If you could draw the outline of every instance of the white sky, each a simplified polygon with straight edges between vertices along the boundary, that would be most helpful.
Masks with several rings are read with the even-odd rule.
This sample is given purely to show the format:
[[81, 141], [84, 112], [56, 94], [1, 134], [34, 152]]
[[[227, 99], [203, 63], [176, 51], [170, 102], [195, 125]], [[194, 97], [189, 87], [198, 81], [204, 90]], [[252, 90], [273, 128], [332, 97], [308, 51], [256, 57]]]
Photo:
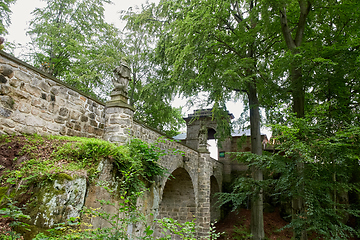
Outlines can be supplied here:
[[[11, 18], [12, 25], [8, 29], [8, 33], [5, 37], [6, 41], [16, 43], [26, 44], [26, 43], [30, 42], [30, 38], [26, 34], [26, 30], [28, 27], [29, 22], [32, 18], [31, 13], [34, 9], [38, 7], [42, 7], [46, 6], [46, 2], [39, 0], [17, 0], [15, 4], [11, 6], [12, 13]], [[130, 7], [134, 7], [135, 5], [140, 6], [141, 4], [145, 4], [146, 0], [113, 0], [114, 4], [105, 6], [105, 18], [108, 23], [114, 23], [116, 27], [123, 28], [123, 23], [119, 20], [119, 16], [118, 12], [121, 10], [126, 10]], [[243, 110], [243, 106], [242, 102], [238, 100], [237, 102], [228, 102], [227, 105], [229, 112], [234, 114], [236, 120], [239, 117]], [[185, 108], [186, 100], [181, 99], [177, 98], [172, 104], [176, 107], [182, 106], [184, 116], [187, 116], [187, 114], [191, 113], [200, 106], [195, 106], [190, 108], [186, 107]], [[263, 129], [262, 131], [270, 138], [271, 134], [268, 130]], [[151, 0], [148, 2], [159, 2], [159, 0]]]

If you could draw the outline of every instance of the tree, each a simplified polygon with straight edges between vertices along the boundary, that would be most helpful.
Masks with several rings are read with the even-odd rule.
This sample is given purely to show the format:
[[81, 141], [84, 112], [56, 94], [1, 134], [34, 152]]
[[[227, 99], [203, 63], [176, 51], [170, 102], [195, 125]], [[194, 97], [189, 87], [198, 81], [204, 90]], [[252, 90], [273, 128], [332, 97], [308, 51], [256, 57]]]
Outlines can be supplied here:
[[[31, 55], [34, 64], [51, 75], [55, 76], [86, 93], [96, 96], [96, 93], [103, 92], [108, 92], [111, 88], [110, 80], [112, 76], [112, 71], [124, 55], [122, 51], [123, 46], [121, 42], [118, 38], [118, 31], [113, 25], [107, 24], [104, 20], [104, 4], [111, 4], [110, 0], [82, 0], [78, 1], [72, 0], [61, 1], [57, 0], [47, 0], [47, 6], [42, 9], [38, 8], [33, 11], [34, 18], [30, 23], [30, 30], [27, 32], [32, 38], [33, 51]], [[103, 97], [105, 95], [97, 94]]]
[[[280, 79], [272, 89], [280, 90], [281, 94], [274, 95], [285, 103], [284, 108], [291, 104], [296, 118], [281, 111], [281, 119], [276, 119], [289, 127], [277, 126], [279, 140], [283, 140], [283, 144], [279, 147], [292, 161], [281, 158], [287, 165], [282, 174], [283, 179], [294, 179], [286, 183], [289, 195], [293, 197], [292, 227], [294, 228], [295, 239], [307, 239], [307, 231], [314, 229], [329, 238], [336, 238], [345, 236], [347, 232], [353, 231], [340, 222], [339, 213], [345, 209], [336, 199], [341, 190], [345, 188], [352, 189], [349, 179], [339, 177], [351, 173], [346, 173], [346, 168], [356, 166], [352, 158], [342, 151], [342, 146], [347, 146], [345, 139], [337, 137], [349, 131], [350, 124], [356, 123], [351, 118], [358, 118], [357, 108], [353, 104], [357, 102], [354, 71], [358, 68], [354, 56], [358, 50], [358, 44], [353, 41], [358, 34], [356, 29], [359, 27], [355, 20], [358, 16], [357, 12], [352, 10], [360, 7], [356, 1], [298, 1], [277, 3], [269, 1], [272, 16], [281, 28], [283, 39], [283, 47], [279, 48], [272, 65], [274, 77]], [[332, 174], [321, 177], [310, 174], [315, 170], [324, 173], [326, 168]], [[330, 188], [332, 192], [332, 199], [328, 200]], [[352, 125], [350, 129], [357, 134]], [[320, 211], [321, 207], [327, 211]], [[329, 181], [334, 184], [329, 186]], [[338, 177], [341, 183], [336, 180]]]
[[[130, 104], [136, 107], [135, 117], [153, 127], [170, 135], [176, 135], [182, 123], [181, 110], [171, 108], [170, 101], [165, 99], [171, 95], [160, 94], [160, 89], [156, 84], [156, 78], [150, 56], [151, 49], [149, 45], [151, 39], [147, 36], [126, 32], [121, 32], [113, 26], [104, 21], [104, 4], [110, 4], [110, 0], [83, 0], [79, 1], [71, 0], [62, 1], [56, 0], [47, 0], [47, 7], [33, 11], [35, 17], [31, 23], [28, 33], [32, 38], [34, 48], [31, 56], [36, 66], [76, 88], [95, 97], [105, 100], [112, 89], [113, 70], [125, 56], [130, 64], [133, 73], [130, 94]], [[158, 94], [152, 93], [155, 88]]]
[[[276, 40], [277, 36], [269, 37], [264, 32], [260, 32], [264, 24], [260, 16], [257, 1], [184, 1], [161, 1], [159, 5], [150, 7], [141, 14], [133, 17], [132, 22], [134, 28], [140, 25], [154, 34], [158, 34], [157, 53], [156, 57], [166, 70], [164, 71], [166, 84], [189, 98], [200, 92], [209, 92], [207, 103], [214, 104], [214, 115], [216, 120], [221, 120], [226, 101], [230, 100], [234, 95], [238, 96], [245, 93], [249, 103], [252, 147], [252, 152], [256, 155], [262, 155], [262, 149], [260, 131], [260, 119], [258, 95], [258, 86], [262, 84], [261, 73], [261, 64], [263, 56]], [[260, 189], [252, 195], [252, 233], [254, 239], [264, 239], [262, 204], [262, 194]], [[255, 181], [262, 181], [262, 171], [254, 166], [252, 170]], [[229, 127], [226, 131], [217, 128], [217, 133], [224, 132], [227, 134], [216, 134], [219, 139], [230, 136]], [[222, 127], [226, 124], [218, 124]]]
[[0, 34], [6, 34], [7, 32], [6, 28], [8, 27], [11, 22], [10, 17], [11, 12], [10, 7], [10, 5], [16, 2], [16, 0], [5, 0], [1, 2], [0, 3]]
[[[130, 84], [129, 98], [130, 104], [135, 106], [136, 110], [135, 114], [135, 118], [146, 123], [150, 126], [159, 130], [170, 136], [178, 135], [180, 127], [186, 122], [182, 119], [181, 108], [172, 108], [171, 103], [174, 97], [174, 91], [161, 83], [161, 75], [158, 73], [160, 68], [158, 64], [155, 60], [154, 49], [157, 38], [140, 27], [131, 30], [131, 24], [130, 20], [133, 15], [138, 13], [131, 8], [126, 11], [122, 11], [121, 19], [128, 22], [123, 32], [124, 49], [126, 57], [132, 70], [132, 80]], [[141, 5], [141, 11], [145, 11], [148, 6]]]

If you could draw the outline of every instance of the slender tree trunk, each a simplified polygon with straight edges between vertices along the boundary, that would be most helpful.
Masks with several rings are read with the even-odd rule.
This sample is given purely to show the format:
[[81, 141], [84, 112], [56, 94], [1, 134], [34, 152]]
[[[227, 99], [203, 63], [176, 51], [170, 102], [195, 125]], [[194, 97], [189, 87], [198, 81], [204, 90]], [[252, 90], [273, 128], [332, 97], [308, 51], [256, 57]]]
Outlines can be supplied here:
[[[251, 145], [252, 153], [259, 155], [262, 155], [262, 144], [260, 130], [260, 115], [259, 106], [256, 89], [256, 85], [253, 83], [248, 83], [248, 94], [250, 109], [250, 117], [251, 139]], [[251, 206], [251, 231], [253, 240], [261, 240], [265, 238], [264, 230], [263, 211], [263, 195], [262, 190], [256, 197], [252, 199]], [[253, 166], [251, 170], [252, 170], [252, 176], [255, 181], [263, 181], [263, 174], [262, 170], [258, 169]]]
[[[281, 25], [283, 36], [286, 44], [288, 48], [294, 54], [298, 53], [297, 47], [300, 47], [303, 40], [304, 31], [306, 26], [306, 22], [307, 16], [311, 10], [311, 6], [310, 1], [304, 0], [299, 0], [300, 13], [298, 21], [296, 28], [296, 34], [294, 39], [292, 36], [292, 31], [289, 26], [286, 13], [286, 9], [285, 7], [280, 11], [280, 15]], [[295, 63], [290, 70], [290, 77], [292, 94], [293, 102], [292, 106], [297, 118], [303, 118], [305, 114], [304, 108], [305, 104], [305, 90], [303, 81], [302, 76], [302, 68]], [[299, 194], [293, 197], [292, 202], [292, 215], [293, 219], [297, 218], [305, 212], [305, 203], [303, 197], [301, 196], [304, 190], [304, 186], [302, 189], [299, 189]], [[303, 240], [307, 240], [307, 236], [306, 227], [300, 228], [294, 228], [294, 235], [295, 239]], [[303, 173], [304, 167], [304, 162], [301, 161], [301, 159], [295, 159], [297, 168], [298, 176], [301, 177]]]

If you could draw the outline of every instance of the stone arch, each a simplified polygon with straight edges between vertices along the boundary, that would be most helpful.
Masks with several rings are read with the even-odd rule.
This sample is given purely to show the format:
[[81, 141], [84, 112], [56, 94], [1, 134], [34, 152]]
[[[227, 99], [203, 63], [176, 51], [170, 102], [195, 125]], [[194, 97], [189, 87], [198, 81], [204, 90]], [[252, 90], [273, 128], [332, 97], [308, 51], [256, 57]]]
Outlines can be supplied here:
[[167, 180], [164, 187], [162, 195], [162, 199], [159, 206], [159, 218], [167, 217], [176, 220], [180, 222], [192, 221], [196, 214], [196, 208], [195, 193], [193, 184], [191, 178], [189, 174], [184, 168], [180, 167], [173, 171], [171, 175]]
[[220, 207], [218, 201], [218, 196], [216, 196], [216, 193], [220, 192], [220, 188], [217, 180], [213, 174], [210, 178], [210, 220], [211, 222], [215, 222], [216, 220], [220, 220], [221, 214]]

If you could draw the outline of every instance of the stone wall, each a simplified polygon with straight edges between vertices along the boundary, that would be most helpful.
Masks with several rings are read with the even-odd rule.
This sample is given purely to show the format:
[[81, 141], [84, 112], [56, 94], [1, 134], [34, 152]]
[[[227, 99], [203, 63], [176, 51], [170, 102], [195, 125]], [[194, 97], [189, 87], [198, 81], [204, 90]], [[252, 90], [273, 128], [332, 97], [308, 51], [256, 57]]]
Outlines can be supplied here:
[[[160, 158], [160, 165], [167, 169], [167, 174], [158, 180], [138, 203], [144, 213], [154, 213], [152, 218], [170, 217], [181, 222], [196, 219], [199, 229], [197, 234], [200, 238], [208, 232], [210, 221], [220, 216], [219, 209], [214, 206], [211, 195], [221, 190], [223, 165], [219, 162], [211, 158], [208, 152], [200, 152], [193, 148], [180, 143], [145, 125], [133, 119], [134, 109], [126, 103], [112, 99], [106, 105], [64, 84], [60, 81], [33, 67], [5, 53], [0, 50], [0, 134], [5, 133], [10, 134], [24, 133], [46, 135], [64, 135], [102, 138], [108, 141], [119, 144], [123, 144], [133, 136], [149, 143], [154, 143], [167, 154]], [[101, 193], [96, 188], [91, 188], [85, 201], [85, 205], [92, 206], [95, 197]], [[102, 225], [99, 221], [96, 225]]]
[[105, 107], [103, 103], [91, 98], [68, 86], [60, 81], [33, 67], [1, 51], [0, 52], [0, 133], [14, 134], [21, 133], [48, 135], [60, 135], [91, 137], [101, 138], [104, 133], [104, 111]]

